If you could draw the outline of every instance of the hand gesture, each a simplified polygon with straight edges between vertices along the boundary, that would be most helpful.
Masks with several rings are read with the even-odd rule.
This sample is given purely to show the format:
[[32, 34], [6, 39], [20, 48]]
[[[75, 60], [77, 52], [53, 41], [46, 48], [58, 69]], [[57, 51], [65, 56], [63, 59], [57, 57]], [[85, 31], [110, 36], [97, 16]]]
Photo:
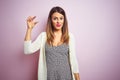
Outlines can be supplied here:
[[29, 29], [33, 29], [33, 27], [39, 22], [32, 21], [37, 17], [35, 16], [31, 17], [33, 16], [29, 16], [27, 19], [27, 28]]

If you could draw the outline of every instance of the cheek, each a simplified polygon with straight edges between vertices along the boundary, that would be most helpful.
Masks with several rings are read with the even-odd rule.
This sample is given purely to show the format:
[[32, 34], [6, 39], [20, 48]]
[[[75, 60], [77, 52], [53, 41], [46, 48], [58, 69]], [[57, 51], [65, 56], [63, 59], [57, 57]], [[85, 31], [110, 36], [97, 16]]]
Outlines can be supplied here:
[[52, 23], [56, 24], [55, 23], [57, 22], [53, 20]]
[[55, 26], [56, 25], [56, 21], [53, 21], [52, 19], [52, 25]]
[[64, 20], [60, 23], [63, 25], [64, 24]]
[[64, 23], [64, 22], [65, 21], [61, 22]]
[[60, 23], [64, 23], [64, 19], [60, 21], [62, 22]]

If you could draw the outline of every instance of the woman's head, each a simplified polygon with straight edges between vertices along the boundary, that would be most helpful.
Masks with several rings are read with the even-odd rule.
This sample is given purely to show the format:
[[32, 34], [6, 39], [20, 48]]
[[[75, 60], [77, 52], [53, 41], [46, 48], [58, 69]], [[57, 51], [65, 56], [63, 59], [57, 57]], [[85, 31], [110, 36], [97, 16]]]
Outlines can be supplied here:
[[68, 32], [68, 24], [65, 12], [62, 8], [57, 6], [58, 7], [53, 7], [50, 11], [48, 18], [46, 30], [47, 34], [47, 42], [49, 43], [53, 43], [54, 35], [54, 31], [59, 30], [63, 31], [62, 32], [62, 39], [61, 40], [66, 43], [68, 43], [69, 39]]

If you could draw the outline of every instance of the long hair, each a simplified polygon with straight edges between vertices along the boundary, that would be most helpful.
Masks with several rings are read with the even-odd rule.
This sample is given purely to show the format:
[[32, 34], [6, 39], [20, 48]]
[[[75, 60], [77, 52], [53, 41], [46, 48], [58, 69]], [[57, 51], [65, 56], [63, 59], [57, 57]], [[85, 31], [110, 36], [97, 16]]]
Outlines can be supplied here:
[[53, 33], [54, 29], [54, 28], [52, 24], [52, 17], [53, 13], [57, 12], [63, 15], [64, 17], [64, 23], [62, 27], [62, 34], [61, 41], [64, 43], [68, 44], [69, 43], [69, 39], [68, 28], [68, 24], [65, 12], [61, 7], [55, 6], [57, 7], [53, 7], [50, 11], [50, 13], [49, 13], [46, 27], [47, 39], [47, 43], [51, 45], [53, 44], [54, 36], [54, 31]]

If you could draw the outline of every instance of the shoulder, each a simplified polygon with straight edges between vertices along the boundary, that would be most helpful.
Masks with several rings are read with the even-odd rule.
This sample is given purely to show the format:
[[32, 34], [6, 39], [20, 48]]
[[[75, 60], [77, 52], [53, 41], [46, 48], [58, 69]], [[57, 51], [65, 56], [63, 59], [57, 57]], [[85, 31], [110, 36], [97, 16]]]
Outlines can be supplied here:
[[46, 38], [46, 32], [41, 32], [38, 36], [39, 40], [40, 39]]
[[[69, 36], [70, 38], [74, 38], [74, 34], [71, 32], [69, 32]], [[46, 37], [46, 32], [41, 32], [39, 35]]]
[[38, 35], [42, 36], [46, 36], [46, 32], [42, 32]]
[[74, 34], [70, 32], [69, 31], [69, 36], [70, 38], [74, 38]]
[[72, 46], [75, 42], [75, 38], [73, 33], [69, 32], [69, 42]]

